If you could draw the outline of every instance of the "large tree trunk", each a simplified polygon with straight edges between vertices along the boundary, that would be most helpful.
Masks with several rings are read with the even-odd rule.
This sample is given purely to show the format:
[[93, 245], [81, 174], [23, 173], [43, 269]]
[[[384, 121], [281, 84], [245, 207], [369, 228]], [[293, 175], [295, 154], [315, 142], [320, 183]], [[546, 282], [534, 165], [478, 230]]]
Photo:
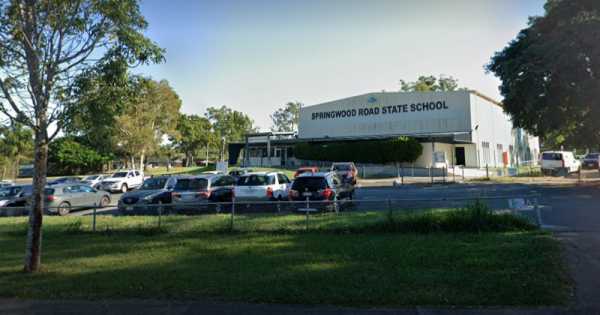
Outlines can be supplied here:
[[41, 262], [42, 236], [42, 229], [44, 201], [44, 189], [46, 185], [48, 147], [47, 138], [47, 132], [45, 126], [35, 133], [35, 153], [33, 181], [32, 204], [29, 215], [29, 224], [27, 238], [24, 272], [34, 272], [39, 270]]

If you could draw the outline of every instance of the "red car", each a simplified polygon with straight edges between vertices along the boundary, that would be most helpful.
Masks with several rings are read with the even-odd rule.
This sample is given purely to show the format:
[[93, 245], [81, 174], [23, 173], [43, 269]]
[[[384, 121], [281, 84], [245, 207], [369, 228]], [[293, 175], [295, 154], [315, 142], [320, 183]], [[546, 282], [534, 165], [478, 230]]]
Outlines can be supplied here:
[[317, 167], [302, 167], [298, 168], [294, 175], [294, 178], [300, 175], [300, 174], [307, 173], [316, 173], [319, 171]]

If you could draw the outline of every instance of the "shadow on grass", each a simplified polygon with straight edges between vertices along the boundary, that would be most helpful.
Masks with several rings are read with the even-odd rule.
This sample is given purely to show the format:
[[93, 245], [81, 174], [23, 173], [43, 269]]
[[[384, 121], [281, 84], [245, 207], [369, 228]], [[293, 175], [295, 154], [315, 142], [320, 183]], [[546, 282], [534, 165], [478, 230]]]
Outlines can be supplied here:
[[560, 275], [557, 271], [555, 245], [547, 235], [535, 233], [428, 235], [397, 235], [391, 234], [369, 235], [327, 235], [316, 233], [278, 235], [256, 234], [178, 234], [174, 236], [161, 234], [149, 237], [131, 234], [97, 235], [78, 235], [56, 233], [46, 235], [44, 260], [45, 272], [29, 276], [16, 271], [21, 267], [22, 238], [1, 239], [3, 265], [0, 269], [0, 297], [88, 299], [113, 298], [147, 298], [184, 299], [213, 298], [237, 301], [345, 305], [541, 305], [564, 301]]

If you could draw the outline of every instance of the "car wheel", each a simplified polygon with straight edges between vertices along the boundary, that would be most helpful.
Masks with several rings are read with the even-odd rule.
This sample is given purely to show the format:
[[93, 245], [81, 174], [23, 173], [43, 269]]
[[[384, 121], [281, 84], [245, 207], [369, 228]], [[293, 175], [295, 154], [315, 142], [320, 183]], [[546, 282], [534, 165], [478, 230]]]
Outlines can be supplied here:
[[67, 202], [63, 202], [58, 206], [57, 211], [60, 216], [65, 216], [69, 214], [70, 210], [70, 204]]
[[100, 208], [103, 208], [109, 205], [110, 201], [110, 200], [108, 196], [103, 196], [100, 201], [100, 205], [99, 203]]
[[121, 187], [121, 193], [126, 193], [128, 190], [127, 184], [123, 184]]

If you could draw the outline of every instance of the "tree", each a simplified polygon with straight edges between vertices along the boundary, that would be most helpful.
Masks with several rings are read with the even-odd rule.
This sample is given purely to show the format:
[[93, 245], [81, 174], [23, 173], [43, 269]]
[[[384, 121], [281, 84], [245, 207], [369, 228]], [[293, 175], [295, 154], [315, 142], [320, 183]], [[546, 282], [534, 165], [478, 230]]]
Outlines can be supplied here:
[[524, 29], [502, 51], [495, 53], [486, 69], [499, 77], [502, 82], [500, 91], [504, 98], [503, 103], [505, 112], [511, 115], [514, 124], [557, 144], [566, 143], [573, 145], [589, 146], [593, 142], [597, 147], [600, 143], [600, 107], [597, 102], [600, 97], [600, 34], [600, 2], [595, 0], [562, 1], [552, 0], [547, 2], [544, 16], [531, 18], [528, 27]]
[[69, 111], [65, 115], [64, 133], [77, 138], [80, 143], [93, 148], [102, 155], [113, 155], [122, 153], [118, 146], [117, 125], [116, 118], [122, 114], [127, 104], [130, 104], [137, 95], [137, 82], [139, 77], [129, 75], [127, 65], [109, 61], [92, 68], [78, 76], [69, 93], [72, 97], [73, 104], [68, 107]]
[[12, 177], [15, 178], [18, 176], [20, 163], [23, 159], [31, 157], [33, 152], [33, 138], [31, 129], [24, 127], [22, 124], [17, 123], [4, 127], [0, 127], [0, 156], [4, 162], [2, 166], [2, 178], [4, 178], [6, 174], [7, 168], [12, 169]]
[[427, 76], [420, 76], [416, 81], [412, 82], [407, 82], [403, 80], [400, 80], [401, 90], [403, 92], [417, 92], [450, 91], [456, 91], [458, 88], [458, 80], [451, 76], [447, 76], [441, 75], [437, 78], [432, 75]]
[[74, 137], [64, 137], [53, 140], [49, 146], [49, 154], [48, 158], [49, 164], [49, 173], [55, 175], [69, 175], [101, 171], [103, 164], [110, 160], [110, 156], [102, 155], [95, 150], [78, 142]]
[[303, 103], [297, 102], [289, 102], [282, 108], [280, 108], [273, 113], [270, 117], [273, 123], [271, 130], [281, 132], [291, 132], [296, 130], [297, 128], [300, 116], [300, 109]]
[[194, 156], [198, 154], [199, 151], [210, 143], [214, 142], [214, 136], [211, 130], [212, 127], [210, 122], [207, 118], [196, 115], [187, 115], [183, 114], [179, 116], [177, 124], [177, 136], [171, 137], [171, 141], [175, 144], [177, 149], [184, 153], [186, 157], [187, 167], [192, 165]]
[[244, 139], [244, 135], [255, 130], [253, 126], [253, 121], [250, 117], [243, 113], [224, 106], [219, 108], [211, 107], [207, 108], [206, 116], [212, 124], [213, 130], [220, 141], [221, 138], [225, 137], [227, 141], [240, 141]]
[[158, 82], [142, 77], [138, 77], [138, 81], [135, 83], [139, 94], [135, 97], [125, 107], [122, 114], [116, 118], [117, 134], [121, 148], [129, 155], [133, 162], [135, 157], [139, 155], [139, 168], [143, 172], [145, 157], [149, 154], [153, 153], [163, 141], [166, 136], [175, 136], [181, 102], [179, 97], [170, 86], [166, 80]]
[[134, 65], [141, 63], [159, 62], [163, 60], [163, 51], [142, 34], [148, 24], [141, 14], [137, 0], [49, 0], [45, 1], [25, 0], [0, 0], [0, 90], [2, 97], [0, 101], [0, 112], [12, 120], [30, 127], [34, 134], [34, 175], [24, 271], [29, 272], [38, 271], [41, 261], [41, 231], [44, 204], [43, 191], [46, 184], [48, 145], [63, 127], [68, 106], [72, 103], [68, 92], [72, 87], [76, 77], [97, 64], [111, 60], [118, 63]]

